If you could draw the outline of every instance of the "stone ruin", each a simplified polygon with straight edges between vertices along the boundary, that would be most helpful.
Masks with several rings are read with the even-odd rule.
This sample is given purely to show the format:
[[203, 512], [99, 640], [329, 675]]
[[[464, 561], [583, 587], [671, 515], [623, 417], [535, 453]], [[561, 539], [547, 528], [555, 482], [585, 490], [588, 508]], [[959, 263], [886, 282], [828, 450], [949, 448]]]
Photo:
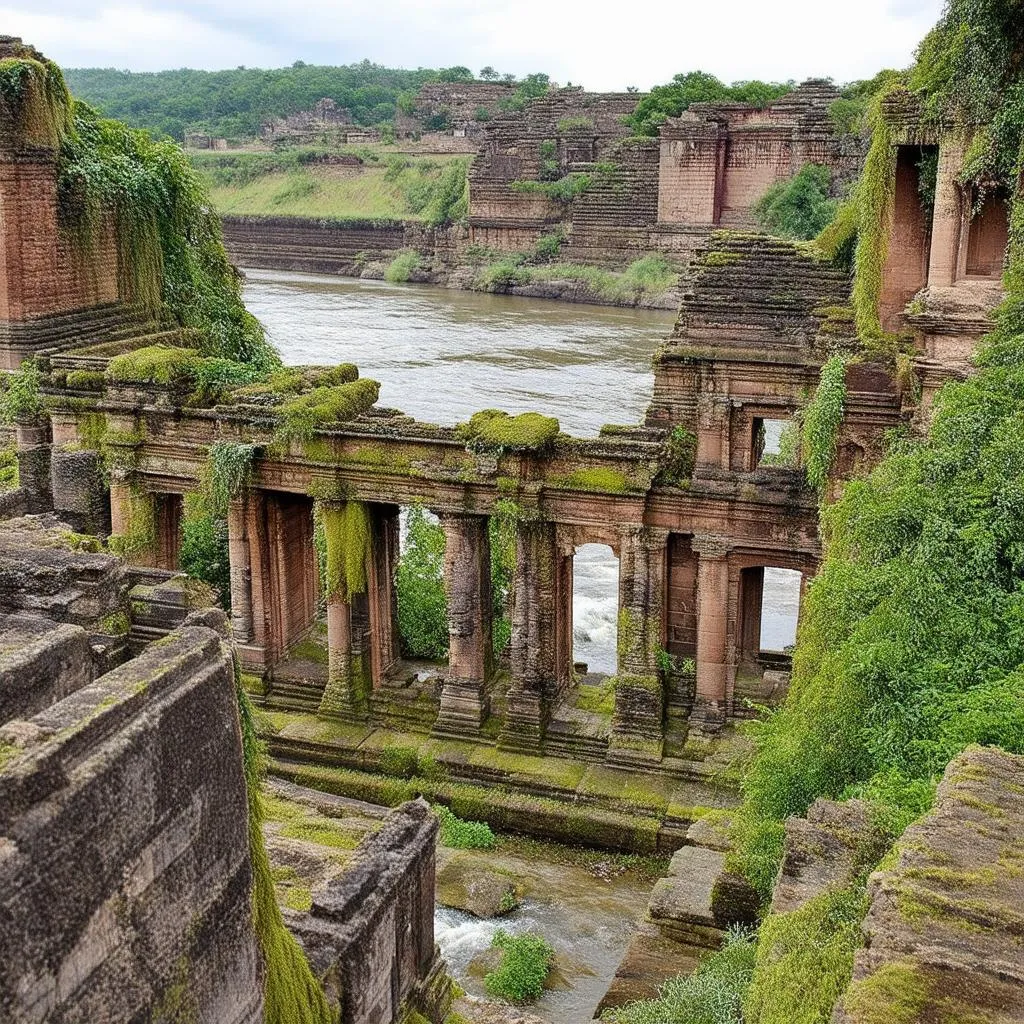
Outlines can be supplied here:
[[[738, 213], [727, 199], [792, 161], [800, 125], [758, 124], [717, 107], [680, 119], [657, 146], [676, 146], [673, 167], [707, 133], [702, 206], [671, 199], [673, 214], [702, 217], [675, 330], [655, 358], [654, 394], [643, 424], [606, 427], [594, 441], [568, 438], [552, 428], [531, 439], [495, 443], [374, 406], [339, 422], [319, 424], [310, 439], [277, 440], [283, 410], [273, 397], [235, 393], [210, 406], [185, 405], [180, 387], [113, 378], [106, 372], [113, 357], [158, 345], [171, 351], [188, 346], [180, 330], [142, 318], [118, 293], [117, 248], [109, 230], [83, 256], [56, 231], [56, 155], [0, 125], [0, 345], [8, 368], [33, 354], [48, 368], [46, 414], [16, 426], [22, 486], [2, 502], [6, 516], [51, 510], [87, 534], [128, 536], [142, 509], [155, 528], [125, 565], [108, 555], [84, 553], [66, 527], [32, 540], [35, 520], [8, 522], [1, 534], [28, 556], [26, 569], [0, 571], [0, 626], [20, 648], [0, 666], [3, 899], [16, 929], [4, 929], [0, 1003], [16, 1020], [45, 1019], [41, 1007], [102, 1005], [116, 964], [140, 1011], [166, 1005], [184, 971], [211, 1008], [230, 991], [250, 994], [231, 1019], [258, 1019], [259, 961], [244, 911], [249, 873], [229, 654], [216, 613], [189, 618], [187, 593], [175, 585], [184, 495], [197, 489], [214, 442], [257, 444], [250, 481], [230, 504], [231, 632], [239, 660], [267, 708], [305, 711], [337, 732], [376, 724], [464, 742], [478, 759], [462, 766], [485, 784], [511, 779], [483, 760], [494, 750], [642, 771], [675, 784], [701, 778], [734, 719], [786, 678], [787, 657], [759, 650], [764, 568], [782, 566], [812, 577], [820, 559], [817, 502], [800, 469], [763, 460], [764, 426], [793, 421], [835, 342], [855, 345], [847, 275], [796, 244], [713, 228]], [[885, 323], [915, 329], [921, 395], [868, 358], [850, 365], [834, 475], [841, 478], [872, 462], [884, 431], [924, 415], [940, 382], [966, 373], [965, 356], [989, 326], [1006, 239], [1005, 204], [981, 208], [955, 184], [964, 153], [957, 139], [926, 135], [906, 103], [886, 110], [896, 138], [895, 227], [882, 280]], [[429, 918], [434, 823], [410, 806], [368, 843], [362, 867], [315, 897], [308, 917], [290, 921], [329, 992], [341, 992], [344, 1021], [390, 1021], [405, 996], [428, 1006], [438, 981]], [[432, 686], [418, 687], [399, 655], [394, 581], [400, 508], [417, 502], [437, 513], [444, 529], [451, 656]], [[566, 701], [573, 688], [571, 591], [574, 551], [584, 542], [605, 542], [619, 555], [619, 646], [613, 712], [604, 732], [581, 732]], [[316, 624], [321, 585], [313, 543], [313, 501], [329, 509], [360, 506], [368, 523], [364, 592], [327, 595], [327, 665], [323, 673], [289, 678], [281, 669]], [[488, 519], [510, 500], [516, 507], [511, 644], [505, 664], [493, 658]], [[66, 881], [47, 835], [74, 811], [78, 829], [102, 823], [123, 840], [105, 868]], [[713, 929], [723, 924], [721, 909], [664, 886], [653, 916]], [[366, 751], [310, 733], [288, 743], [292, 766], [367, 758]], [[940, 171], [930, 222], [916, 197], [920, 147], [934, 147]], [[573, 154], [597, 160], [616, 135], [613, 98]], [[528, 174], [531, 156], [496, 152], [511, 175]], [[898, 928], [880, 903], [867, 922], [880, 935]], [[660, 829], [647, 848], [672, 849], [685, 841]], [[166, 889], [184, 871], [175, 914], [167, 914]], [[206, 923], [213, 907], [236, 924], [214, 934]], [[27, 941], [41, 919], [51, 923], [38, 945]], [[753, 160], [729, 159], [730, 139]], [[371, 964], [379, 972], [346, 997]], [[80, 894], [72, 922], [65, 895]], [[216, 835], [204, 834], [220, 805]], [[179, 624], [157, 648], [152, 638]]]

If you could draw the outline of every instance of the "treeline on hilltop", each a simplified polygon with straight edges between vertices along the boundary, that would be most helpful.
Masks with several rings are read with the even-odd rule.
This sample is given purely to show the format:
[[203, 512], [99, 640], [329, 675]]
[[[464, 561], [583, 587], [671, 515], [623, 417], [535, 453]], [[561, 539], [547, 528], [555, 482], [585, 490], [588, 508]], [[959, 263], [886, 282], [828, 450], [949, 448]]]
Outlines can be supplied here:
[[[349, 111], [356, 124], [367, 126], [393, 121], [399, 103], [406, 104], [427, 81], [474, 81], [476, 76], [465, 67], [408, 70], [384, 67], [366, 60], [356, 64], [337, 66], [307, 65], [299, 60], [290, 67], [275, 69], [238, 68], [218, 71], [182, 69], [153, 72], [135, 72], [106, 68], [67, 69], [64, 76], [72, 93], [109, 116], [181, 141], [186, 129], [203, 131], [215, 136], [238, 139], [255, 137], [264, 121], [308, 109], [322, 98], [329, 98]], [[481, 73], [484, 80], [497, 80], [503, 77], [487, 67]]]

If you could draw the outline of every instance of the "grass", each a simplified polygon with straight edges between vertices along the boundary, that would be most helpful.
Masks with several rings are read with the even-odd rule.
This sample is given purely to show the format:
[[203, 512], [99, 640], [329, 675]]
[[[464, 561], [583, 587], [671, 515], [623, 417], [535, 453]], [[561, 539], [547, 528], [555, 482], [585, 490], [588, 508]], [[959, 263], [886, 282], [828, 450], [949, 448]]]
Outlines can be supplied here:
[[635, 301], [644, 296], [662, 295], [676, 284], [679, 273], [660, 255], [651, 255], [635, 260], [625, 271], [618, 273], [585, 264], [551, 262], [537, 265], [527, 264], [523, 255], [509, 254], [482, 268], [475, 278], [472, 286], [475, 290], [492, 291], [505, 287], [542, 282], [560, 282], [571, 281], [583, 285], [597, 297], [606, 301]]
[[298, 216], [346, 219], [382, 219], [423, 220], [427, 209], [420, 205], [424, 186], [437, 181], [446, 165], [454, 161], [445, 158], [408, 156], [402, 159], [403, 167], [366, 163], [356, 174], [349, 168], [312, 164], [260, 174], [250, 180], [225, 183], [204, 167], [203, 159], [194, 162], [209, 185], [215, 209], [221, 214], [276, 216]]
[[364, 835], [363, 831], [349, 829], [301, 806], [264, 793], [264, 810], [267, 821], [280, 825], [280, 836], [299, 839], [332, 849], [349, 850], [355, 849]]
[[483, 822], [463, 820], [442, 804], [435, 804], [433, 808], [441, 823], [440, 834], [440, 841], [442, 845], [452, 849], [491, 849], [497, 845], [497, 839], [489, 825]]
[[753, 974], [756, 947], [750, 936], [737, 932], [729, 935], [722, 949], [706, 955], [693, 975], [674, 978], [665, 983], [660, 990], [657, 998], [632, 1002], [621, 1007], [604, 1011], [601, 1020], [613, 1024], [667, 1024], [671, 1022], [690, 1024], [741, 1024], [743, 1000]]

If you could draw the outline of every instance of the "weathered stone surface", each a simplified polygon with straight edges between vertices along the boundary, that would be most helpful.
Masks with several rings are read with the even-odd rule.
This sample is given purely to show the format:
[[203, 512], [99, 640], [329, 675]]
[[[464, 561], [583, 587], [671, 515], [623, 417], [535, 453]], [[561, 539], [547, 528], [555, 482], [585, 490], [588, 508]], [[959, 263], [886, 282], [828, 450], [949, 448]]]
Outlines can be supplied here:
[[712, 895], [715, 883], [724, 870], [725, 857], [722, 853], [697, 847], [683, 847], [674, 854], [670, 863], [668, 876], [658, 880], [651, 894], [648, 911], [651, 920], [665, 936], [680, 941], [715, 948], [721, 943], [722, 927], [715, 917], [712, 907]]
[[509, 912], [518, 905], [517, 887], [513, 878], [506, 873], [481, 867], [468, 857], [456, 855], [439, 871], [437, 878], [437, 901], [440, 905], [465, 911], [479, 918], [493, 918]]
[[423, 800], [405, 803], [392, 814], [381, 829], [361, 844], [346, 873], [313, 891], [311, 912], [286, 914], [287, 923], [304, 948], [316, 975], [321, 978], [329, 995], [339, 1001], [344, 1024], [375, 1024], [393, 1021], [404, 1008], [414, 1007], [438, 1021], [451, 1000], [449, 987], [440, 972], [433, 929], [435, 850], [438, 822]]
[[24, 748], [0, 768], [0, 979], [0, 1017], [15, 1024], [46, 1020], [125, 1022], [167, 1016], [225, 1023], [262, 1021], [262, 966], [251, 918], [247, 807], [230, 651], [216, 631], [190, 625], [156, 647], [34, 715], [24, 733]]
[[835, 1010], [834, 1024], [871, 1024], [882, 1019], [921, 1022], [963, 1020], [1006, 1023], [1024, 1021], [1024, 796], [1024, 757], [976, 746], [967, 749], [947, 767], [932, 811], [905, 833], [898, 844], [895, 864], [874, 874], [870, 881], [871, 906], [863, 924], [865, 947], [856, 953], [851, 985]]
[[872, 862], [872, 852], [880, 853], [876, 831], [872, 826], [869, 806], [861, 800], [852, 800], [841, 803], [819, 798], [811, 805], [805, 818], [793, 817], [787, 819], [784, 853], [779, 875], [774, 888], [771, 908], [773, 913], [784, 913], [798, 909], [809, 901], [827, 890], [841, 888], [849, 884], [864, 864]]
[[671, 978], [692, 973], [697, 967], [700, 957], [707, 953], [706, 947], [688, 945], [666, 937], [653, 925], [643, 923], [633, 936], [613, 979], [594, 1013], [598, 1018], [605, 1009], [621, 1006], [631, 1001], [655, 997], [661, 985]]
[[506, 1004], [487, 1001], [464, 995], [453, 1004], [453, 1011], [471, 1024], [548, 1024], [543, 1019], [523, 1009]]
[[0, 616], [0, 725], [14, 718], [28, 718], [90, 682], [94, 673], [88, 635], [80, 626], [58, 625], [50, 620], [27, 614]]

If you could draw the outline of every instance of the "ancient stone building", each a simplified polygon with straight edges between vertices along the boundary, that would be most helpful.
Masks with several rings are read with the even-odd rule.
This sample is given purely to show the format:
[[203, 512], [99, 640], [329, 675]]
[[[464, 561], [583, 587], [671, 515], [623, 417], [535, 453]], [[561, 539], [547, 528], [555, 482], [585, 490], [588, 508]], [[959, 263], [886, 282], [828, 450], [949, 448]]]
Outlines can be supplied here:
[[409, 112], [399, 110], [395, 119], [395, 130], [399, 137], [408, 137], [429, 132], [440, 132], [479, 142], [486, 124], [500, 113], [503, 101], [510, 100], [516, 89], [516, 85], [502, 82], [427, 82], [422, 85]]

